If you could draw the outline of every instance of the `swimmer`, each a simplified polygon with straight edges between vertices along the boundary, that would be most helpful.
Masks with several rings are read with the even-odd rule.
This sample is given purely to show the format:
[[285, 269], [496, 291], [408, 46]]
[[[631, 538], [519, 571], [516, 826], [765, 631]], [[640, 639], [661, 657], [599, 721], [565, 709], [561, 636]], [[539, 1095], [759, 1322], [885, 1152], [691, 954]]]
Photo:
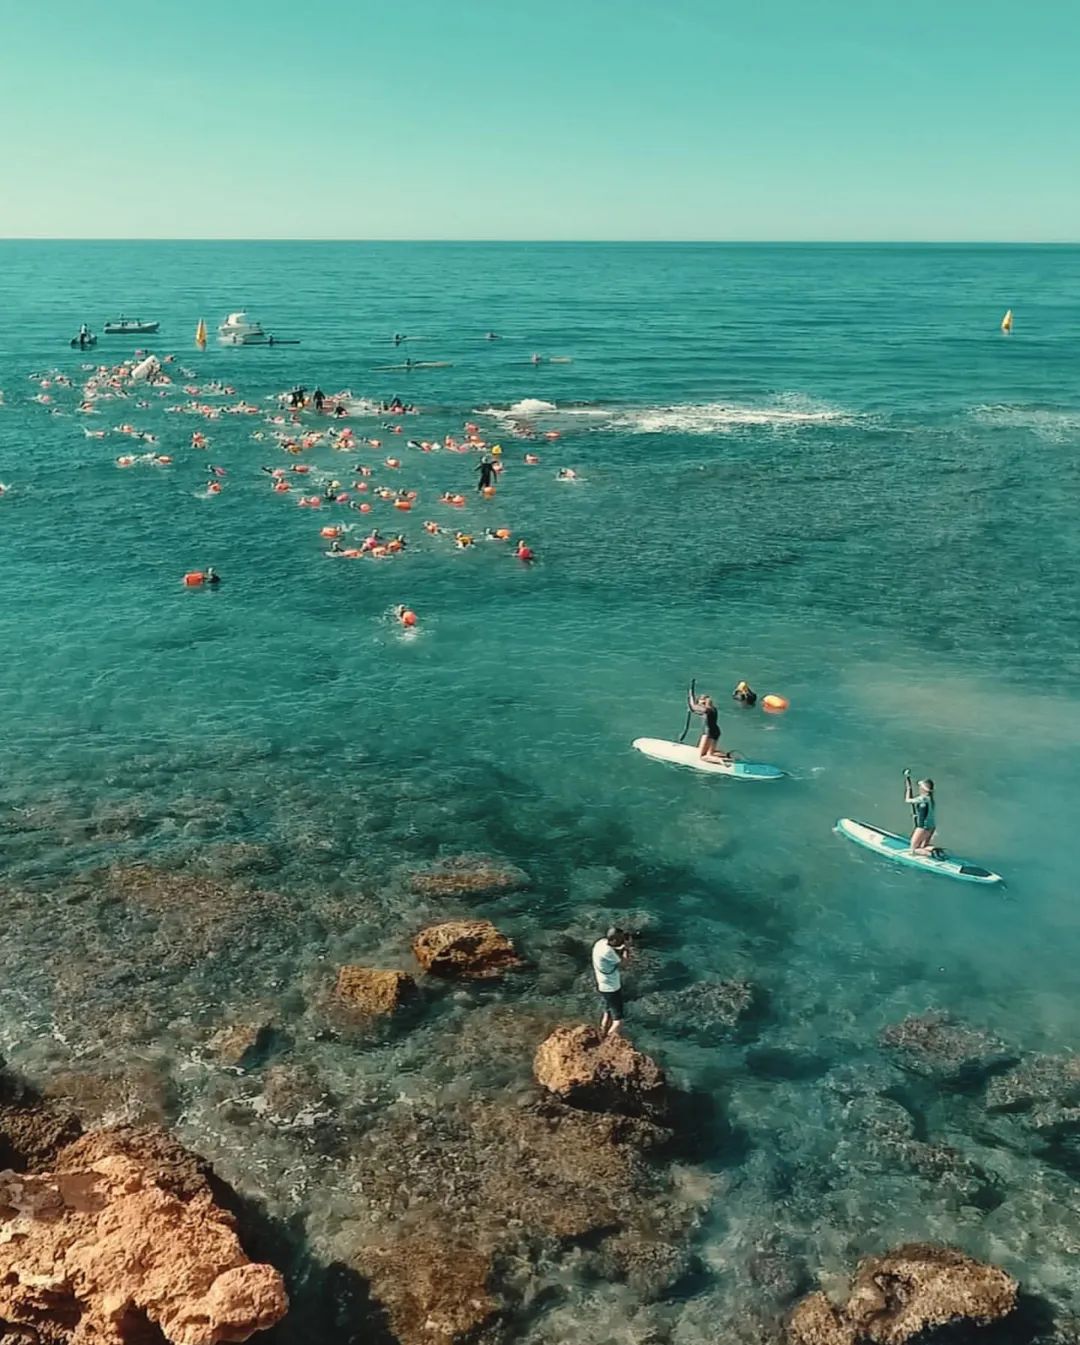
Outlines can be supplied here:
[[570, 468], [559, 468], [556, 479], [561, 480], [577, 480], [577, 474], [575, 470]]
[[538, 365], [542, 362], [542, 358], [539, 354], [535, 353], [530, 357], [530, 363], [534, 365]]
[[746, 681], [740, 681], [734, 689], [732, 693], [732, 698], [744, 706], [753, 707], [757, 701], [757, 693], [755, 693]]
[[488, 331], [485, 335], [484, 339], [490, 341], [500, 339], [497, 333], [493, 331]]
[[220, 466], [214, 465], [210, 465], [208, 470], [216, 477], [223, 477], [227, 475], [227, 470]]
[[692, 686], [687, 697], [688, 708], [691, 713], [701, 715], [705, 719], [704, 730], [698, 743], [699, 759], [717, 759], [725, 761], [732, 761], [732, 754], [719, 751], [718, 745], [721, 734], [718, 722], [718, 712], [711, 697], [707, 696], [696, 697]]
[[213, 567], [208, 567], [205, 572], [205, 584], [215, 586], [221, 583], [221, 578]]
[[524, 562], [529, 563], [535, 559], [534, 552], [523, 540], [519, 539], [516, 545], [515, 553], [518, 559]]
[[903, 773], [905, 785], [905, 801], [912, 809], [914, 825], [910, 840], [910, 854], [932, 858], [940, 858], [944, 853], [932, 844], [936, 831], [936, 815], [933, 780], [923, 779], [918, 781], [918, 793], [914, 793], [910, 772], [906, 768]]
[[312, 395], [312, 399], [317, 413], [322, 413], [325, 400], [325, 395], [320, 387], [316, 387]]
[[491, 459], [484, 457], [480, 464], [474, 470], [480, 474], [477, 486], [477, 491], [481, 491], [495, 484], [496, 465]]
[[459, 549], [466, 549], [474, 544], [474, 540], [472, 536], [458, 531], [455, 535], [455, 543]]

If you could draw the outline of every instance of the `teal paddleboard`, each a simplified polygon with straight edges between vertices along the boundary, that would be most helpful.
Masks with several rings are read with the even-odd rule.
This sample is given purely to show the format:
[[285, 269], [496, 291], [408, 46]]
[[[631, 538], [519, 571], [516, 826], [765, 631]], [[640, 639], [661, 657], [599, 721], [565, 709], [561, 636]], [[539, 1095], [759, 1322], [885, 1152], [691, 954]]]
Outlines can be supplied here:
[[887, 832], [879, 828], [847, 818], [837, 820], [835, 829], [839, 834], [893, 862], [967, 882], [988, 885], [1000, 884], [1003, 880], [1001, 876], [971, 861], [946, 854], [939, 858], [912, 854], [908, 837]]

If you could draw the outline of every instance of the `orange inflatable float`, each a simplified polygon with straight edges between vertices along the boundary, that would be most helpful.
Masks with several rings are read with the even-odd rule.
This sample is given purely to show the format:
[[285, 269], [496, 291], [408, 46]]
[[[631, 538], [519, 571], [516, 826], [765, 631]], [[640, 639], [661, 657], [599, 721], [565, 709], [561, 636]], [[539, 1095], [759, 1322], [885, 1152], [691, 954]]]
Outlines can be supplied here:
[[769, 694], [764, 696], [761, 703], [764, 710], [771, 713], [780, 713], [786, 711], [789, 707], [790, 703], [788, 699], [780, 695], [774, 694]]

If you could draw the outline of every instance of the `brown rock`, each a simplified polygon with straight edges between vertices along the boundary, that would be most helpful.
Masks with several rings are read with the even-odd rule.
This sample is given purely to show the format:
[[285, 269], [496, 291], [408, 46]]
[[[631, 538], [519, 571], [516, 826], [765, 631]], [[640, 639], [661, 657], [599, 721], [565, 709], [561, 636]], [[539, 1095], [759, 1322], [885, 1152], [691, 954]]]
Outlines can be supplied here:
[[510, 940], [485, 919], [447, 922], [424, 928], [413, 939], [413, 951], [420, 965], [431, 975], [468, 980], [495, 979], [507, 971], [521, 967], [523, 963]]
[[224, 1066], [236, 1069], [243, 1069], [250, 1066], [254, 1057], [265, 1048], [272, 1027], [266, 1023], [238, 1023], [224, 1026], [215, 1032], [206, 1042], [206, 1051], [214, 1057]]
[[61, 1105], [28, 1106], [11, 1104], [0, 1106], [0, 1167], [33, 1172], [46, 1170], [53, 1165], [59, 1151], [78, 1138], [82, 1131], [81, 1123], [75, 1114]]
[[528, 886], [528, 876], [521, 870], [485, 856], [466, 854], [442, 860], [429, 868], [409, 874], [409, 884], [415, 894], [431, 898], [442, 898], [465, 895], [474, 897], [493, 896]]
[[490, 1267], [526, 1266], [542, 1246], [546, 1257], [572, 1256], [575, 1275], [584, 1263], [597, 1278], [629, 1279], [652, 1292], [678, 1274], [693, 1217], [666, 1171], [651, 1164], [648, 1154], [671, 1136], [643, 1119], [577, 1111], [551, 1100], [525, 1107], [441, 1099], [391, 1108], [357, 1143], [347, 1175], [356, 1234], [349, 1262], [371, 1281], [373, 1297], [386, 1308], [395, 1336], [405, 1345], [484, 1340], [530, 1285], [518, 1274], [492, 1276]]
[[500, 1307], [489, 1286], [494, 1273], [490, 1256], [470, 1246], [442, 1238], [411, 1237], [370, 1251], [365, 1265], [380, 1287], [380, 1299], [392, 1322], [395, 1333], [403, 1342], [443, 1342], [474, 1341], [478, 1333], [498, 1316]]
[[187, 1149], [167, 1132], [157, 1127], [126, 1124], [94, 1130], [87, 1133], [61, 1151], [56, 1160], [56, 1171], [73, 1172], [90, 1167], [106, 1158], [119, 1155], [138, 1165], [141, 1171], [159, 1187], [184, 1202], [199, 1196], [210, 1196], [223, 1189], [214, 1176], [212, 1167], [207, 1160]]
[[619, 1034], [604, 1036], [593, 1026], [559, 1027], [539, 1045], [534, 1058], [534, 1076], [541, 1086], [569, 1105], [587, 1110], [613, 1111], [633, 1115], [657, 1115], [666, 1112], [668, 1098], [665, 1077], [659, 1066]]
[[334, 992], [337, 1000], [351, 1010], [367, 1015], [393, 1014], [416, 995], [416, 984], [413, 978], [405, 972], [392, 970], [375, 970], [353, 965], [346, 965], [339, 970]]
[[979, 1262], [956, 1249], [925, 1244], [906, 1244], [880, 1256], [867, 1257], [860, 1263], [846, 1305], [836, 1309], [821, 1292], [811, 1295], [796, 1307], [787, 1325], [790, 1345], [904, 1345], [930, 1330], [960, 1321], [982, 1325], [1006, 1317], [1016, 1306], [1018, 1282], [999, 1268]]
[[115, 1149], [93, 1160], [94, 1135], [65, 1150], [63, 1171], [34, 1175], [0, 1174], [0, 1320], [34, 1339], [124, 1345], [134, 1321], [143, 1318], [177, 1345], [212, 1345], [224, 1341], [242, 1341], [279, 1320], [288, 1308], [282, 1278], [271, 1266], [249, 1263], [240, 1247], [231, 1216], [217, 1206], [207, 1188], [184, 1200], [157, 1182], [154, 1169]]
[[787, 1334], [791, 1345], [857, 1345], [858, 1334], [855, 1326], [844, 1318], [830, 1302], [824, 1293], [817, 1291], [804, 1298], [789, 1316]]
[[68, 1105], [88, 1124], [132, 1123], [147, 1124], [162, 1124], [175, 1112], [176, 1100], [171, 1082], [163, 1069], [147, 1062], [134, 1062], [121, 1068], [102, 1071], [76, 1068], [51, 1075], [42, 1086], [45, 1097]]

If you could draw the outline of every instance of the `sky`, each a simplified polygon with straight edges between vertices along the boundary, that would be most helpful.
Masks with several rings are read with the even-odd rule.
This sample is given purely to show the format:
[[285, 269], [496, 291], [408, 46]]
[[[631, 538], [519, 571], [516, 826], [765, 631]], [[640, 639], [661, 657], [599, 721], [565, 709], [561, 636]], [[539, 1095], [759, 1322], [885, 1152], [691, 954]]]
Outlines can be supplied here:
[[1080, 3], [1065, 0], [616, 0], [189, 0], [185, 5], [133, 4], [128, 0], [0, 0], [0, 237], [235, 238], [1080, 241]]

